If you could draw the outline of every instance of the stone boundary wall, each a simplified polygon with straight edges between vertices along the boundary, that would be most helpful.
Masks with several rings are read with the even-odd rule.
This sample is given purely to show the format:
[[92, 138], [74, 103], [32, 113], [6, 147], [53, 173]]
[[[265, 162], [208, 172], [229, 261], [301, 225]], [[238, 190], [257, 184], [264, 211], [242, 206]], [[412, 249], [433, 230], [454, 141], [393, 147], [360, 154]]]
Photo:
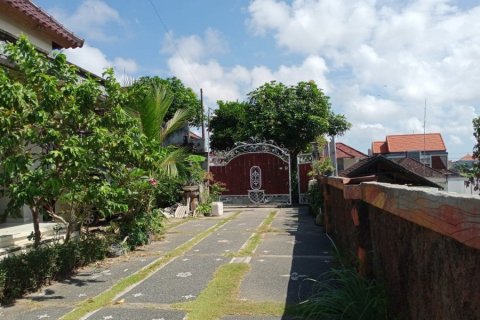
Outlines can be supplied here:
[[402, 319], [480, 319], [480, 197], [442, 192], [427, 188], [412, 187], [372, 182], [363, 182], [359, 184], [350, 184], [351, 180], [331, 177], [320, 181], [324, 195], [324, 215], [326, 231], [334, 237], [338, 246], [358, 257], [361, 273], [381, 280], [385, 283], [389, 300], [391, 314]]

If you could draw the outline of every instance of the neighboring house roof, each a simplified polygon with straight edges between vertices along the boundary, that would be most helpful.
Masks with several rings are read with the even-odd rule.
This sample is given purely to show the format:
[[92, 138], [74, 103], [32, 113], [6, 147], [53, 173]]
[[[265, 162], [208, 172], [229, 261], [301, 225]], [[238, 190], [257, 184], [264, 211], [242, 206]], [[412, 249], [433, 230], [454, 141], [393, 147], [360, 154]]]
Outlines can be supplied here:
[[379, 154], [388, 153], [388, 148], [386, 142], [387, 141], [374, 141], [372, 144], [372, 150], [373, 154]]
[[429, 133], [427, 134], [415, 134], [393, 135], [387, 136], [385, 142], [376, 141], [372, 143], [372, 153], [375, 154], [394, 153], [398, 152], [421, 151], [446, 151], [446, 146], [440, 133]]
[[336, 157], [337, 159], [348, 158], [358, 158], [362, 159], [367, 157], [367, 155], [343, 143], [337, 141], [336, 146]]
[[17, 15], [21, 17], [25, 20], [33, 24], [38, 28], [40, 28], [54, 37], [56, 44], [63, 48], [75, 48], [83, 46], [84, 40], [78, 37], [52, 17], [32, 2], [28, 0], [0, 0], [0, 9], [11, 15]]
[[467, 154], [460, 159], [458, 160], [463, 161], [475, 161], [475, 158], [474, 160], [473, 155], [469, 154]]
[[[338, 175], [351, 178], [372, 175], [376, 175], [379, 182], [385, 182], [397, 184], [405, 184], [419, 186], [428, 186], [442, 189], [442, 187], [412, 170], [407, 167], [382, 155], [378, 155], [361, 160], [357, 163], [339, 173]], [[413, 163], [409, 162], [408, 165], [411, 165], [413, 170]]]
[[414, 159], [410, 158], [402, 158], [400, 159], [391, 159], [393, 160], [397, 162], [397, 163], [423, 177], [440, 178], [444, 178], [444, 174], [440, 171], [433, 169]]
[[190, 139], [201, 140], [202, 138], [198, 135], [191, 131], [189, 131], [189, 137]]

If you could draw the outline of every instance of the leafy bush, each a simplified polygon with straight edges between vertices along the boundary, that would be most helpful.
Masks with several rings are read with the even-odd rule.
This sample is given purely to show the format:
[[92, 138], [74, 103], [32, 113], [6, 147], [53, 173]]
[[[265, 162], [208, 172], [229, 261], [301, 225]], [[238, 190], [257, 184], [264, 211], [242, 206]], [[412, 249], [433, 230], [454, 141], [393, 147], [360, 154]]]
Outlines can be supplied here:
[[106, 257], [108, 246], [108, 240], [94, 236], [90, 236], [82, 240], [74, 240], [64, 244], [44, 245], [20, 254], [7, 257], [0, 261], [0, 303], [7, 304], [29, 292], [36, 290], [53, 280], [60, 280], [72, 275], [77, 268]]
[[363, 319], [366, 320], [374, 319], [379, 320], [384, 319], [388, 319], [387, 306], [387, 299], [384, 287], [375, 280], [368, 279], [361, 276], [354, 269], [348, 268], [343, 268], [339, 269], [334, 269], [326, 274], [319, 280], [313, 280], [315, 284], [314, 288], [316, 293], [307, 300], [301, 303], [302, 319], [357, 320]]
[[317, 181], [316, 180], [312, 180], [308, 187], [308, 199], [310, 208], [310, 212], [315, 216], [319, 215], [323, 206], [323, 196], [322, 196], [320, 188]]
[[199, 214], [206, 216], [210, 216], [210, 215], [212, 211], [212, 202], [210, 201], [209, 201], [202, 203], [198, 204], [197, 208], [196, 209], [196, 213]]
[[135, 215], [124, 218], [118, 226], [120, 231], [120, 236], [123, 240], [123, 238], [127, 237], [127, 243], [132, 250], [136, 246], [148, 244], [152, 236], [157, 235], [161, 233], [163, 229], [163, 217], [158, 210], [153, 210], [151, 213], [141, 212]]
[[158, 208], [164, 208], [172, 206], [177, 203], [181, 202], [182, 198], [181, 183], [175, 179], [171, 179], [165, 178], [166, 179], [159, 180], [155, 192], [155, 203]]

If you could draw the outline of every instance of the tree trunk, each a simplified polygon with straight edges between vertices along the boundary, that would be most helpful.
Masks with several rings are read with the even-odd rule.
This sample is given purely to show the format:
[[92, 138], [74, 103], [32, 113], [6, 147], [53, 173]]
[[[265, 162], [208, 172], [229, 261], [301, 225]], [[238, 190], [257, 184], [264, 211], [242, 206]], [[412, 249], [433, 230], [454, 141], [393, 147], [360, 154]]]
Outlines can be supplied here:
[[39, 223], [40, 225], [40, 214], [38, 209], [37, 206], [31, 206], [32, 215], [33, 219], [34, 235], [34, 246], [35, 248], [39, 246], [40, 245], [41, 237], [41, 233]]
[[68, 243], [70, 241], [72, 230], [72, 224], [70, 221], [66, 226], [66, 231], [64, 243]]

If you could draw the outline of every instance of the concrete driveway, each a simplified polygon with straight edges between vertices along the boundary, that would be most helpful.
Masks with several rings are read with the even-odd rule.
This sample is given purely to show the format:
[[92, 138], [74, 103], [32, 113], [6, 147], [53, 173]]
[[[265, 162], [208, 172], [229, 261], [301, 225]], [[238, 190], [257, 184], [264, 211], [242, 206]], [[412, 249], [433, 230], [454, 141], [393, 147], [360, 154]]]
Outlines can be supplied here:
[[[216, 270], [233, 261], [250, 264], [248, 271], [241, 280], [237, 294], [239, 302], [273, 302], [284, 305], [298, 303], [310, 295], [312, 288], [312, 279], [329, 270], [331, 261], [329, 240], [323, 235], [321, 228], [315, 225], [313, 217], [309, 216], [306, 208], [237, 208], [229, 207], [223, 217], [192, 219], [168, 231], [164, 240], [152, 243], [127, 256], [108, 260], [81, 270], [72, 279], [51, 285], [38, 292], [18, 301], [12, 306], [0, 309], [0, 319], [58, 319], [87, 302], [97, 299], [118, 282], [166, 256], [173, 256], [169, 261], [161, 265], [143, 279], [116, 294], [114, 299], [92, 312], [82, 315], [82, 319], [149, 319], [188, 319], [189, 310], [182, 310], [177, 304], [196, 300], [213, 280]], [[224, 314], [219, 319], [289, 319], [281, 314], [267, 315], [245, 314]], [[255, 250], [250, 255], [234, 258], [253, 238], [256, 233], [261, 239]], [[272, 211], [276, 213], [266, 232], [258, 233], [258, 228]], [[185, 245], [200, 234], [204, 234], [204, 238], [189, 246]], [[187, 248], [183, 252], [177, 248]]]

